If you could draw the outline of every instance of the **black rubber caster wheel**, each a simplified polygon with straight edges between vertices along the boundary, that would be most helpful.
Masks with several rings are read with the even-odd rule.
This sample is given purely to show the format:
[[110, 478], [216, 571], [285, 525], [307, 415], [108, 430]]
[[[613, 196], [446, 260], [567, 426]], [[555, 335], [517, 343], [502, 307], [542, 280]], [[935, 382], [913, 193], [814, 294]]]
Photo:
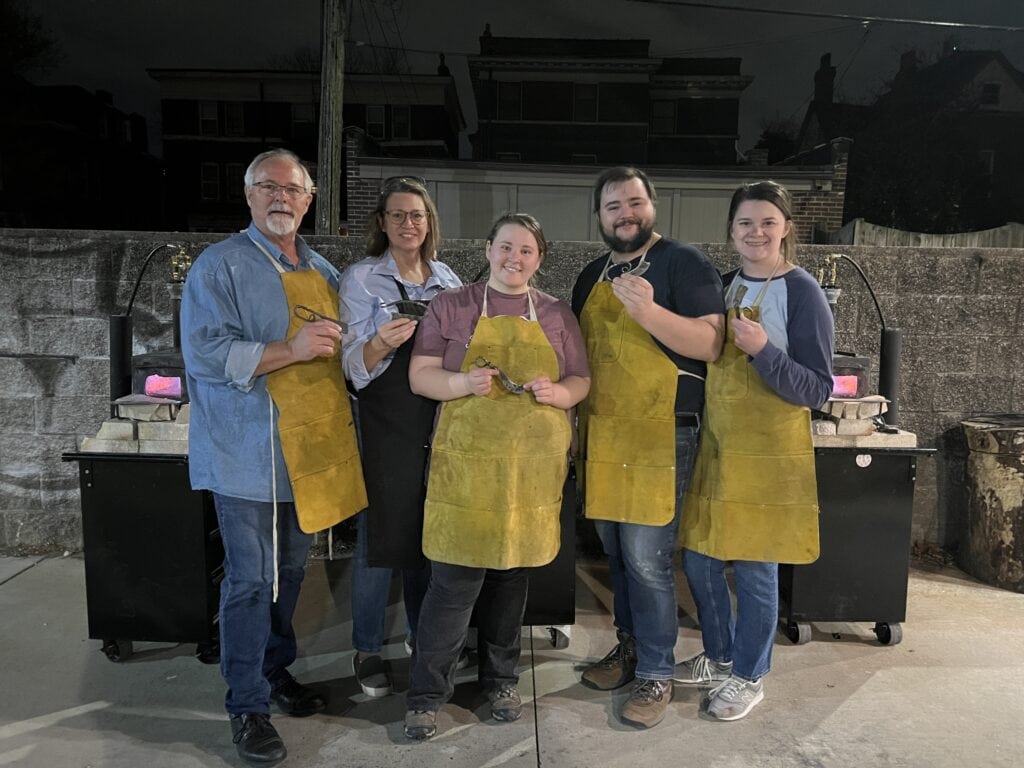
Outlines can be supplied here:
[[113, 662], [120, 662], [125, 660], [132, 655], [133, 651], [132, 641], [126, 640], [107, 639], [103, 641], [102, 651], [107, 658]]
[[784, 628], [784, 632], [787, 638], [795, 645], [802, 645], [808, 643], [811, 639], [811, 629], [810, 624], [790, 621], [785, 624]]
[[217, 664], [220, 660], [220, 652], [219, 641], [215, 641], [211, 640], [206, 642], [198, 643], [196, 647], [195, 656], [197, 660], [204, 664]]
[[899, 644], [902, 640], [902, 627], [900, 623], [877, 622], [874, 627], [874, 632], [880, 644], [885, 645], [894, 645]]

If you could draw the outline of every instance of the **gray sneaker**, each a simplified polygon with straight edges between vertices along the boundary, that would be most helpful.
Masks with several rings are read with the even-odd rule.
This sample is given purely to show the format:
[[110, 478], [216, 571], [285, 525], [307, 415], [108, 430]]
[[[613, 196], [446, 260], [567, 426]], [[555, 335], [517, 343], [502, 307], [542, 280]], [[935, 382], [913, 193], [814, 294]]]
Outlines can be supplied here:
[[732, 668], [732, 662], [720, 663], [711, 660], [702, 652], [695, 656], [679, 663], [675, 667], [674, 681], [679, 684], [695, 686], [712, 686], [725, 681], [731, 676]]
[[434, 736], [436, 732], [436, 711], [408, 710], [405, 716], [404, 731], [407, 738], [418, 740], [425, 740]]
[[738, 720], [746, 716], [752, 708], [762, 701], [764, 697], [762, 680], [750, 681], [733, 675], [710, 692], [707, 714], [719, 720], [728, 721]]
[[585, 669], [581, 677], [581, 682], [588, 687], [598, 690], [611, 690], [616, 689], [632, 681], [635, 677], [637, 661], [634, 638], [620, 634], [618, 644], [602, 659]]
[[521, 698], [515, 685], [511, 683], [503, 683], [488, 693], [488, 698], [490, 702], [492, 717], [496, 720], [509, 722], [518, 720], [521, 716]]
[[627, 701], [622, 710], [622, 720], [630, 724], [648, 729], [658, 724], [664, 719], [673, 694], [673, 680], [653, 680], [637, 678], [637, 684], [631, 692]]

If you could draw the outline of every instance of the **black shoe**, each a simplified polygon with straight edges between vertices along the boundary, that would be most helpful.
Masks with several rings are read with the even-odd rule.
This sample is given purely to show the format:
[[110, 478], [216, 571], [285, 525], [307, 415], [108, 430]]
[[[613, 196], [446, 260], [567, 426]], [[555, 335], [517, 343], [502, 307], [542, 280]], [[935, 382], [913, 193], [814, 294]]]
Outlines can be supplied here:
[[267, 763], [280, 761], [286, 757], [287, 751], [282, 740], [271, 722], [269, 715], [260, 713], [246, 713], [231, 717], [232, 740], [240, 757], [250, 762]]
[[273, 687], [270, 696], [284, 714], [296, 717], [305, 717], [321, 712], [326, 708], [326, 701], [321, 695], [311, 688], [301, 684], [293, 678], [289, 677], [286, 681]]

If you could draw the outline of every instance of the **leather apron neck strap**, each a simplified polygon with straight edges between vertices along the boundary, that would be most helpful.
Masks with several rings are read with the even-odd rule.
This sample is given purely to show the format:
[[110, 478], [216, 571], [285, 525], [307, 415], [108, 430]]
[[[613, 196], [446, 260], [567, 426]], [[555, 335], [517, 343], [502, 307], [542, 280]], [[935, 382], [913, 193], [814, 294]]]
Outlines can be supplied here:
[[[750, 306], [758, 308], [767, 292], [771, 282], [777, 274], [784, 260], [780, 256], [768, 278], [765, 280], [754, 301]], [[726, 292], [725, 301], [727, 308], [733, 300], [740, 283], [742, 272], [738, 272], [730, 284]]]
[[[532, 291], [528, 288], [526, 292], [529, 306], [529, 315], [528, 319], [532, 322], [537, 322], [537, 315], [535, 305], [532, 296]], [[485, 282], [481, 310], [481, 317], [484, 318], [488, 317], [487, 300], [487, 293], [489, 285]]]

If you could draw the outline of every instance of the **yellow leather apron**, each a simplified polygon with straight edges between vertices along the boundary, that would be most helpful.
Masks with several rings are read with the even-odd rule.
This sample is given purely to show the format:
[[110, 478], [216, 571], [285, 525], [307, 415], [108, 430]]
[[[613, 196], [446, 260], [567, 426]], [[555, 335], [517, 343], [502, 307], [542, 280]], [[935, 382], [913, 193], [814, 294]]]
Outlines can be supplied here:
[[[367, 500], [351, 409], [340, 362], [336, 354], [290, 365], [267, 374], [267, 389], [278, 410], [277, 423], [280, 446], [288, 469], [299, 525], [304, 532], [311, 533], [327, 529], [365, 508]], [[339, 304], [338, 294], [315, 268], [288, 272], [261, 247], [280, 273], [289, 309], [290, 320], [286, 338], [291, 339], [305, 323], [292, 312], [296, 305], [301, 304], [330, 317], [336, 316]]]
[[605, 278], [608, 264], [585, 302], [580, 319], [592, 373], [591, 389], [579, 409], [580, 446], [583, 457], [585, 512], [587, 518], [648, 525], [665, 525], [673, 520], [676, 506], [675, 475], [676, 448], [675, 403], [679, 370], [646, 330], [630, 317]]
[[[566, 411], [536, 402], [530, 393], [510, 394], [495, 376], [488, 396], [470, 395], [443, 403], [433, 441], [424, 514], [423, 552], [430, 560], [463, 566], [502, 569], [545, 565], [554, 559], [560, 547], [560, 508], [571, 432]], [[460, 370], [470, 371], [478, 355], [488, 359], [519, 384], [545, 374], [553, 381], [559, 380], [558, 360], [537, 318], [533, 301], [529, 294], [530, 320], [513, 316], [487, 317], [487, 290], [485, 286], [482, 311]]]
[[[817, 488], [809, 409], [786, 402], [764, 383], [743, 352], [734, 344], [733, 311], [727, 310], [727, 338], [721, 358], [709, 365], [701, 442], [693, 476], [686, 495], [679, 537], [682, 547], [722, 560], [742, 560], [803, 564], [815, 561], [819, 553]], [[770, 280], [762, 288], [753, 305], [739, 310], [749, 319], [758, 321], [760, 304]], [[730, 301], [737, 278], [729, 288], [726, 307]]]

